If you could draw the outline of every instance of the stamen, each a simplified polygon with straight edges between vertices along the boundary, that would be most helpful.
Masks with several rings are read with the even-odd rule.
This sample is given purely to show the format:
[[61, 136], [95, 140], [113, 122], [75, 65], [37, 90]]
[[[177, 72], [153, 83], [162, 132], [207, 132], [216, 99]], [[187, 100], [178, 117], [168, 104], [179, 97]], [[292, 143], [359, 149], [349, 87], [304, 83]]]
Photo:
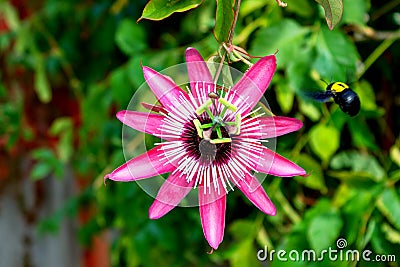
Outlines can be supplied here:
[[224, 143], [228, 143], [232, 141], [231, 138], [219, 138], [217, 139], [213, 139], [209, 141], [211, 144], [217, 144]]
[[210, 117], [212, 120], [213, 118], [214, 117], [209, 109], [209, 106], [212, 105], [212, 100], [210, 99], [208, 99], [205, 103], [198, 108], [196, 109], [196, 113], [197, 115], [201, 115], [202, 113], [207, 112], [207, 113]]
[[229, 102], [225, 99], [223, 98], [219, 98], [218, 101], [223, 105], [232, 111], [235, 112], [237, 111], [237, 107]]
[[227, 110], [228, 109], [229, 109], [234, 112], [238, 111], [237, 110], [237, 107], [232, 104], [225, 99], [223, 98], [219, 98], [218, 100], [224, 107], [220, 115], [222, 117], [224, 116]]
[[194, 124], [199, 137], [202, 138], [203, 138], [203, 133], [202, 126], [199, 120], [198, 119], [194, 119], [193, 122]]
[[237, 129], [235, 134], [238, 135], [240, 134], [241, 126], [241, 114], [237, 113], [239, 114], [236, 114], [235, 121], [236, 127]]

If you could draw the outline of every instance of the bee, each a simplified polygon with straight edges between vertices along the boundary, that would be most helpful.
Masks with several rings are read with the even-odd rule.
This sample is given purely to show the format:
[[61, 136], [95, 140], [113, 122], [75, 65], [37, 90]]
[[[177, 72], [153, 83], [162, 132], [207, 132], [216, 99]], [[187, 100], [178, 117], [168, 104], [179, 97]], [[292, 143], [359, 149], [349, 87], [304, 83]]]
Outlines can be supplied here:
[[325, 102], [329, 101], [333, 98], [334, 102], [339, 105], [340, 109], [345, 113], [352, 117], [358, 114], [360, 110], [360, 100], [358, 96], [346, 83], [340, 82], [334, 82], [327, 85], [326, 90], [327, 91], [311, 92], [308, 95], [315, 100], [319, 102]]

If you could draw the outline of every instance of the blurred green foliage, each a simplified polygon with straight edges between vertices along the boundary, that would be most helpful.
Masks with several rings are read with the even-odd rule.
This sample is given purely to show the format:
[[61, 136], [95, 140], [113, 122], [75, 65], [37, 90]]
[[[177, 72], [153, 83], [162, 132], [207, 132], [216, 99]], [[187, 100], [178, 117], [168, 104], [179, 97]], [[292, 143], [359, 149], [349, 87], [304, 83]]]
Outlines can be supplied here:
[[[4, 1], [0, 2], [0, 109], [1, 141], [8, 156], [15, 156], [16, 147], [27, 147], [21, 153], [29, 153], [36, 163], [31, 170], [32, 179], [39, 180], [53, 173], [61, 177], [66, 163], [72, 165], [76, 179], [88, 185], [59, 212], [42, 224], [41, 231], [52, 231], [64, 216], [78, 216], [78, 211], [89, 207], [94, 210], [92, 217], [80, 227], [79, 236], [83, 245], [90, 246], [92, 237], [104, 231], [111, 232], [111, 259], [114, 266], [261, 266], [256, 253], [262, 248], [292, 250], [313, 249], [318, 252], [331, 247], [335, 250], [337, 238], [346, 238], [348, 249], [370, 250], [377, 254], [393, 254], [400, 260], [400, 136], [399, 104], [400, 34], [400, 1], [343, 0], [343, 17], [332, 31], [327, 28], [322, 7], [312, 0], [289, 1], [286, 8], [279, 7], [274, 0], [243, 0], [233, 43], [247, 49], [251, 55], [263, 56], [277, 51], [278, 70], [266, 95], [273, 112], [301, 119], [304, 123], [302, 131], [278, 138], [278, 152], [295, 161], [306, 169], [310, 176], [306, 178], [285, 179], [269, 176], [263, 185], [277, 207], [278, 213], [275, 217], [265, 216], [236, 191], [229, 193], [225, 237], [220, 248], [211, 255], [203, 235], [197, 208], [175, 209], [160, 220], [150, 221], [147, 213], [152, 201], [135, 183], [109, 183], [103, 187], [103, 175], [123, 163], [121, 140], [121, 124], [113, 114], [126, 107], [131, 96], [143, 82], [141, 63], [158, 70], [184, 61], [184, 52], [187, 46], [196, 47], [205, 58], [216, 54], [219, 45], [212, 33], [221, 41], [227, 40], [228, 34], [219, 19], [229, 22], [233, 19], [223, 11], [232, 1], [219, 1], [218, 10], [215, 1], [183, 1], [179, 12], [198, 7], [186, 13], [176, 13], [160, 22], [136, 19], [158, 15], [157, 19], [165, 18], [172, 10], [163, 10], [164, 15], [155, 14], [145, 0], [129, 1], [118, 0], [86, 1]], [[304, 97], [304, 92], [323, 89], [327, 86], [320, 79], [327, 81], [347, 81], [361, 98], [361, 112], [356, 118], [350, 118], [333, 103], [322, 104], [313, 102]], [[356, 266], [357, 262], [286, 262], [275, 260], [269, 266]], [[396, 266], [396, 263], [363, 262], [359, 266]], [[216, 9], [220, 14], [214, 30]]]

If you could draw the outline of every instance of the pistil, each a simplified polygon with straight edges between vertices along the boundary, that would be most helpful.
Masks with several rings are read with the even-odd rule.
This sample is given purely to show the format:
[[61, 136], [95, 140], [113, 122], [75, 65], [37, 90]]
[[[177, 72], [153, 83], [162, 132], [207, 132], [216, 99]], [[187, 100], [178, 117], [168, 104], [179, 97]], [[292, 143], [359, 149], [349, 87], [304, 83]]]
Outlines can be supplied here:
[[[208, 95], [209, 99], [202, 105], [196, 110], [196, 114], [200, 115], [206, 112], [212, 122], [210, 123], [201, 124], [200, 119], [194, 119], [193, 122], [195, 126], [198, 136], [203, 139], [208, 141], [213, 144], [228, 143], [232, 141], [230, 137], [224, 137], [222, 133], [221, 127], [233, 126], [234, 131], [228, 131], [228, 134], [233, 134], [238, 135], [240, 132], [241, 115], [236, 113], [235, 117], [235, 121], [225, 122], [223, 118], [227, 110], [231, 110], [233, 112], [237, 112], [237, 107], [228, 101], [224, 98], [220, 97], [215, 93], [213, 92]], [[224, 106], [222, 110], [218, 115], [218, 108], [217, 110], [216, 100]], [[216, 133], [218, 138], [214, 139], [211, 139], [211, 135], [214, 129]], [[210, 109], [211, 104], [217, 113], [215, 116]]]

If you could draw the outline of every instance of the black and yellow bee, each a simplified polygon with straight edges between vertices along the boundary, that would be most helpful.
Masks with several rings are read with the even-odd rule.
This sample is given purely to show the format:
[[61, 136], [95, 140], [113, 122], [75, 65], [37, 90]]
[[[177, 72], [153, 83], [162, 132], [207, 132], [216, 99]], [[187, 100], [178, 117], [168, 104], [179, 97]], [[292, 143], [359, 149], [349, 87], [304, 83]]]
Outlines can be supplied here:
[[326, 91], [314, 92], [310, 92], [308, 95], [315, 100], [321, 102], [327, 102], [333, 98], [334, 102], [339, 105], [340, 109], [347, 114], [351, 116], [354, 116], [358, 114], [360, 110], [360, 100], [358, 96], [346, 83], [340, 82], [334, 82], [327, 85]]

